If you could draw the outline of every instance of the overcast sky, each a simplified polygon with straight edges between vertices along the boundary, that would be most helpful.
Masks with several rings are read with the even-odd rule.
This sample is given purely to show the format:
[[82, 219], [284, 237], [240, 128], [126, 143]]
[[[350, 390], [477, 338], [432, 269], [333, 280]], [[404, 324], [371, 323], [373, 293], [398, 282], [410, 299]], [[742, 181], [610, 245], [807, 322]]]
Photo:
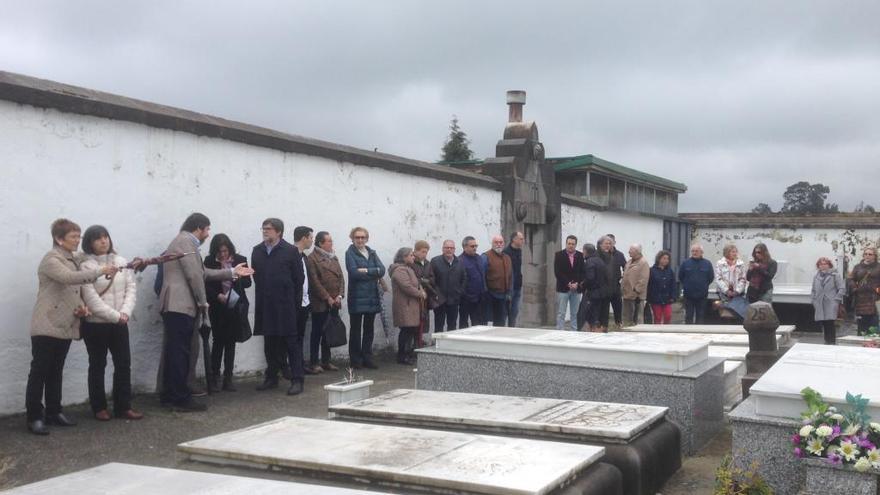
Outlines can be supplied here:
[[506, 120], [505, 90], [527, 90], [526, 120], [536, 120], [548, 156], [593, 155], [688, 184], [689, 191], [681, 197], [681, 211], [747, 211], [760, 201], [780, 208], [785, 187], [802, 179], [831, 186], [830, 199], [849, 212], [861, 199], [880, 208], [880, 1], [609, 1], [605, 2], [495, 1], [202, 1], [27, 1], [5, 2], [0, 20], [0, 70], [16, 72], [175, 106], [293, 133], [429, 161], [438, 161], [451, 116], [457, 114], [478, 158], [492, 156]]

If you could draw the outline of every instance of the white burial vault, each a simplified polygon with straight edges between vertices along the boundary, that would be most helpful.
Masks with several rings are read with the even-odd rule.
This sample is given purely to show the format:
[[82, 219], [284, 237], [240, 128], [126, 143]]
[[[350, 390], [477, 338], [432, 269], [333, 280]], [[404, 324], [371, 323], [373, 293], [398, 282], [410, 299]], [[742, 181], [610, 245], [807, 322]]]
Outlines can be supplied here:
[[588, 438], [625, 441], [630, 440], [665, 417], [667, 407], [538, 398], [399, 389], [372, 398], [330, 406], [330, 411], [351, 418], [387, 417], [424, 425], [474, 426], [507, 430], [558, 433], [575, 435], [581, 439]]
[[314, 475], [336, 475], [383, 484], [400, 484], [431, 489], [491, 494], [544, 494], [555, 490], [580, 474], [603, 456], [604, 447], [380, 425], [286, 417], [251, 427], [184, 443], [177, 447], [192, 460], [223, 465], [235, 465], [296, 471]]
[[437, 350], [478, 355], [497, 356], [507, 358], [571, 363], [581, 365], [607, 366], [631, 369], [647, 369], [669, 371], [681, 371], [703, 362], [708, 358], [708, 344], [704, 341], [677, 338], [660, 335], [632, 335], [624, 333], [597, 333], [502, 327], [476, 326], [468, 328], [434, 335]]
[[759, 415], [789, 418], [798, 418], [807, 408], [800, 392], [808, 386], [820, 393], [827, 402], [837, 406], [846, 404], [845, 396], [847, 392], [870, 399], [868, 412], [875, 420], [880, 419], [880, 382], [877, 378], [880, 374], [880, 349], [798, 343], [785, 354], [751, 387], [750, 392], [755, 398], [755, 412]]
[[[738, 335], [747, 337], [748, 334], [743, 325], [718, 325], [696, 324], [692, 325], [678, 324], [659, 325], [651, 324], [642, 324], [620, 329], [626, 332], [671, 334], [684, 333], [709, 334], [720, 335]], [[795, 329], [795, 325], [781, 325], [775, 330], [778, 337], [777, 342], [784, 344], [789, 343], [792, 333]]]

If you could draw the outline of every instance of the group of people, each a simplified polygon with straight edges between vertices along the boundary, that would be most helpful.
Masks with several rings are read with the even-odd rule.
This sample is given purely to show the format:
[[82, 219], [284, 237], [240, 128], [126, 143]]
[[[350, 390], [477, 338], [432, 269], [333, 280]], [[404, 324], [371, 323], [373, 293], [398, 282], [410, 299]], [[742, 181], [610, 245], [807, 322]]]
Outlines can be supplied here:
[[[458, 256], [454, 240], [444, 240], [438, 256], [428, 259], [430, 247], [426, 240], [398, 249], [388, 270], [392, 288], [385, 284], [386, 267], [369, 244], [369, 231], [363, 227], [352, 228], [342, 262], [330, 233], [303, 226], [294, 227], [291, 244], [284, 239], [285, 223], [276, 217], [262, 221], [262, 241], [251, 249], [250, 264], [226, 234], [215, 235], [204, 260], [199, 249], [210, 235], [211, 221], [199, 212], [187, 218], [159, 261], [156, 289], [164, 328], [158, 387], [162, 404], [180, 412], [203, 411], [206, 405], [192, 398], [204, 393], [194, 381], [202, 324], [210, 320], [212, 343], [208, 381], [208, 391], [234, 391], [235, 347], [249, 322], [247, 288], [254, 284], [253, 335], [263, 336], [266, 369], [260, 392], [278, 388], [280, 375], [291, 381], [286, 394], [301, 394], [305, 375], [336, 370], [324, 330], [330, 318], [336, 319], [345, 299], [349, 316], [348, 348], [351, 368], [377, 368], [372, 351], [376, 316], [383, 311], [383, 294], [391, 289], [393, 324], [399, 328], [397, 361], [411, 365], [432, 311], [434, 333], [491, 322], [496, 326], [516, 326], [522, 294], [524, 233], [492, 237], [490, 249], [480, 253], [474, 236], [465, 236]], [[60, 218], [51, 224], [52, 247], [38, 267], [39, 289], [31, 323], [32, 360], [26, 390], [27, 427], [33, 434], [48, 435], [48, 425], [72, 426], [76, 423], [61, 412], [62, 371], [72, 340], [83, 338], [89, 357], [88, 382], [89, 401], [95, 418], [105, 422], [114, 416], [136, 421], [144, 416], [132, 407], [129, 335], [128, 323], [136, 303], [135, 273], [149, 263], [137, 257], [130, 261], [117, 254], [108, 229], [94, 224], [83, 233], [77, 223]], [[703, 248], [695, 243], [675, 276], [669, 251], [659, 251], [650, 267], [637, 243], [628, 248], [629, 259], [616, 249], [614, 236], [609, 234], [577, 251], [577, 237], [568, 235], [565, 249], [555, 254], [557, 328], [563, 329], [568, 308], [573, 330], [607, 331], [612, 308], [616, 326], [637, 324], [647, 302], [655, 323], [670, 323], [672, 305], [682, 288], [686, 323], [703, 323], [710, 284], [715, 281], [720, 305], [737, 313], [754, 301], [771, 301], [776, 264], [764, 244], [755, 245], [749, 264], [740, 259], [735, 245], [724, 246], [724, 257], [714, 265], [703, 258]], [[876, 306], [880, 275], [875, 249], [868, 249], [845, 283], [827, 258], [819, 259], [813, 289], [816, 318], [833, 337], [833, 323], [848, 287], [862, 333], [878, 323]], [[105, 391], [104, 376], [108, 351], [113, 359], [112, 415]], [[304, 360], [304, 338], [310, 318], [309, 363]]]

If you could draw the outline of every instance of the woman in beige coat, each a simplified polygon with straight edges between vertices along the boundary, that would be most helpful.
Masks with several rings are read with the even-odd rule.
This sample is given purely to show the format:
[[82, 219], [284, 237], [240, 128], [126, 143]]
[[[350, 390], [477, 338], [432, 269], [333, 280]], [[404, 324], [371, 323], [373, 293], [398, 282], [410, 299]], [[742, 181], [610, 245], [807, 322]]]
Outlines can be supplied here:
[[[33, 312], [30, 331], [32, 347], [32, 357], [26, 392], [27, 427], [33, 434], [48, 435], [47, 423], [62, 426], [75, 426], [74, 422], [69, 420], [62, 412], [61, 399], [63, 367], [72, 339], [80, 339], [80, 318], [89, 315], [87, 307], [83, 305], [80, 290], [80, 285], [94, 282], [101, 275], [113, 277], [119, 269], [114, 265], [106, 265], [99, 268], [81, 269], [82, 254], [76, 252], [80, 242], [81, 230], [77, 224], [67, 219], [58, 219], [50, 226], [54, 245], [41, 261], [38, 268], [39, 286], [37, 300]], [[44, 394], [46, 406], [44, 410], [43, 401]]]
[[400, 328], [398, 339], [397, 363], [409, 365], [413, 363], [413, 359], [410, 355], [414, 338], [420, 324], [422, 301], [426, 300], [426, 295], [413, 268], [415, 259], [411, 248], [403, 247], [398, 250], [393, 263], [389, 269], [392, 282], [392, 308], [394, 325]]

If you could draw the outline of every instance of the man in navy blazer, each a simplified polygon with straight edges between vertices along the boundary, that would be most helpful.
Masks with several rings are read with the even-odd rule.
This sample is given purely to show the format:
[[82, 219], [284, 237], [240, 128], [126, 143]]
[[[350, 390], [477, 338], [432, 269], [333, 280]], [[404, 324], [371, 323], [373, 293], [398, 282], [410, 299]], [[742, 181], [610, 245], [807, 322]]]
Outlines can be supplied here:
[[556, 278], [557, 308], [556, 321], [556, 329], [561, 331], [564, 327], [566, 309], [568, 305], [570, 316], [570, 324], [571, 330], [577, 330], [577, 312], [580, 304], [581, 290], [580, 285], [584, 278], [584, 259], [582, 253], [577, 248], [578, 239], [573, 235], [569, 235], [566, 239], [566, 248], [556, 253], [554, 263], [554, 271]]

